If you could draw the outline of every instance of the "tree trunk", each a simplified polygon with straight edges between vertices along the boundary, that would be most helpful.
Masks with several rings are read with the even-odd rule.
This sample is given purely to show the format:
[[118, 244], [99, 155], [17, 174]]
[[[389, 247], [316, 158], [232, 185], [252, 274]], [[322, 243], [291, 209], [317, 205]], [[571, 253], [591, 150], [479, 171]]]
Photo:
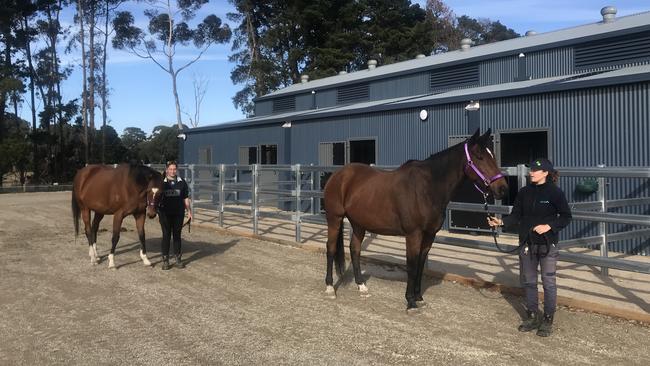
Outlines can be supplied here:
[[84, 133], [85, 147], [85, 163], [88, 164], [89, 162], [89, 146], [88, 131], [87, 98], [87, 86], [86, 63], [86, 58], [84, 38], [84, 21], [83, 0], [77, 0], [78, 12], [80, 24], [80, 40], [82, 51], [82, 81], [83, 85], [82, 92], [82, 117]]
[[92, 153], [95, 149], [94, 144], [94, 136], [96, 131], [95, 126], [95, 70], [96, 66], [95, 61], [95, 27], [96, 5], [96, 1], [92, 1], [88, 4], [90, 5], [88, 19], [89, 43], [88, 64], [89, 68], [88, 72], [89, 76], [88, 81], [88, 105], [87, 109], [89, 113], [89, 150], [92, 157], [96, 155]]
[[105, 1], [104, 4], [106, 5], [105, 10], [105, 16], [104, 39], [101, 70], [102, 70], [101, 78], [102, 78], [100, 94], [101, 94], [102, 122], [102, 142], [101, 160], [102, 164], [105, 164], [105, 132], [107, 120], [107, 107], [108, 103], [107, 96], [108, 90], [106, 82], [106, 75], [107, 47], [109, 35], [108, 34], [108, 27], [110, 19], [110, 12], [109, 1]]

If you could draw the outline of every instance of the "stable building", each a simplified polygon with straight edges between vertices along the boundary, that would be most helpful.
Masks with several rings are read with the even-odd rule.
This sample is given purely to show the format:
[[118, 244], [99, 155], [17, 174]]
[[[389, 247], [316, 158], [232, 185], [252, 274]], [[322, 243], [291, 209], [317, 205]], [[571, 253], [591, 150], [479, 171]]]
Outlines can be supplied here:
[[[464, 39], [460, 50], [429, 56], [419, 55], [412, 60], [386, 65], [369, 60], [367, 69], [314, 80], [303, 74], [302, 82], [259, 97], [255, 101], [255, 117], [187, 130], [183, 148], [184, 162], [206, 164], [294, 164], [341, 165], [352, 162], [382, 165], [398, 165], [410, 159], [421, 159], [461, 141], [477, 129], [493, 131], [495, 156], [503, 168], [525, 163], [537, 157], [546, 156], [560, 167], [646, 167], [650, 166], [650, 11], [618, 18], [614, 7], [606, 7], [601, 10], [602, 19], [595, 23], [544, 33], [529, 32], [519, 38], [473, 47], [471, 40]], [[631, 185], [617, 195], [633, 192], [648, 197], [650, 189], [646, 178]], [[570, 200], [591, 199], [574, 193], [576, 179], [562, 179], [562, 186]], [[647, 213], [648, 205], [633, 209], [639, 213]], [[585, 227], [576, 227], [571, 235], [577, 235]], [[512, 185], [515, 195], [517, 184], [515, 180]]]

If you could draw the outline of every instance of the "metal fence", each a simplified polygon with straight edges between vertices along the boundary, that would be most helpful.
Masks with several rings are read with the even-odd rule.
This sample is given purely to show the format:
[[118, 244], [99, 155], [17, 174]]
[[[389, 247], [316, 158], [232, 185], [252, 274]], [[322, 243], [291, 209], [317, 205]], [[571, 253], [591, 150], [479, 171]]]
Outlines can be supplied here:
[[72, 184], [62, 184], [40, 185], [18, 185], [0, 186], [0, 194], [5, 193], [17, 193], [40, 192], [70, 191], [72, 188]]
[[[192, 205], [218, 212], [219, 225], [223, 226], [225, 215], [229, 212], [245, 213], [251, 217], [254, 235], [259, 233], [259, 221], [263, 216], [293, 221], [295, 228], [295, 242], [302, 242], [301, 229], [302, 222], [326, 224], [321, 208], [322, 189], [321, 182], [326, 175], [340, 169], [340, 166], [288, 165], [206, 165], [193, 164], [178, 166], [182, 176], [189, 182], [192, 198]], [[595, 167], [591, 168], [557, 168], [563, 177], [590, 177], [597, 181], [597, 199], [593, 201], [570, 202], [574, 220], [597, 224], [597, 234], [561, 240], [558, 245], [561, 250], [559, 260], [600, 267], [603, 275], [607, 275], [609, 268], [645, 273], [650, 273], [650, 263], [611, 257], [608, 248], [613, 242], [630, 239], [650, 239], [650, 215], [613, 212], [607, 212], [614, 208], [650, 205], [650, 197], [638, 197], [607, 200], [608, 178], [640, 178], [650, 181], [650, 168], [615, 168]], [[492, 240], [475, 240], [443, 235], [438, 235], [435, 242], [465, 247], [493, 251], [497, 250]], [[528, 168], [521, 166], [502, 168], [504, 175], [517, 177], [519, 187], [525, 185]], [[485, 212], [484, 204], [450, 202], [448, 209], [473, 212]], [[490, 212], [498, 214], [510, 214], [512, 207], [498, 202], [488, 207]], [[570, 252], [566, 250], [575, 247], [599, 248], [600, 256]], [[607, 224], [621, 224], [642, 228], [612, 233]], [[391, 166], [377, 167], [390, 170], [396, 168]], [[515, 248], [510, 245], [500, 245], [507, 248]]]

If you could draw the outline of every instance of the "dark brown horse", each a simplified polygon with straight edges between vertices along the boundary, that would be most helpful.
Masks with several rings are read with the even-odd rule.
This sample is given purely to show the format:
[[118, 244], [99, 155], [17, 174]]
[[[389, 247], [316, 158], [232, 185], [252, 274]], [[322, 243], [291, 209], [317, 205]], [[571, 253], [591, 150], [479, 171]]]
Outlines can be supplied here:
[[[140, 165], [123, 164], [116, 167], [101, 165], [88, 165], [77, 172], [74, 179], [72, 195], [72, 209], [76, 236], [79, 231], [79, 216], [83, 219], [85, 227], [85, 233], [88, 240], [91, 263], [95, 264], [99, 262], [96, 247], [97, 232], [100, 222], [105, 215], [113, 215], [113, 221], [112, 244], [109, 256], [109, 268], [115, 269], [114, 257], [115, 249], [118, 242], [123, 219], [130, 215], [134, 216], [141, 246], [140, 256], [146, 266], [151, 266], [146, 254], [145, 236], [144, 227], [146, 215], [153, 219], [156, 215], [156, 207], [162, 191], [162, 175], [153, 169]], [[91, 211], [96, 212], [91, 225]]]
[[466, 179], [473, 181], [478, 189], [487, 194], [490, 190], [496, 198], [501, 198], [507, 191], [507, 184], [492, 154], [487, 147], [490, 135], [490, 129], [481, 137], [478, 131], [465, 142], [435, 154], [422, 161], [410, 160], [394, 171], [384, 171], [362, 164], [350, 164], [333, 174], [327, 182], [324, 192], [325, 209], [328, 226], [326, 292], [330, 297], [335, 298], [332, 273], [334, 259], [340, 278], [343, 271], [345, 262], [343, 244], [343, 219], [347, 216], [352, 228], [350, 249], [355, 281], [362, 296], [368, 296], [368, 290], [361, 276], [360, 259], [361, 244], [367, 231], [383, 235], [405, 236], [408, 279], [406, 293], [407, 309], [417, 308], [416, 301], [422, 301], [421, 282], [423, 269], [436, 234], [443, 225], [445, 211], [455, 189]]

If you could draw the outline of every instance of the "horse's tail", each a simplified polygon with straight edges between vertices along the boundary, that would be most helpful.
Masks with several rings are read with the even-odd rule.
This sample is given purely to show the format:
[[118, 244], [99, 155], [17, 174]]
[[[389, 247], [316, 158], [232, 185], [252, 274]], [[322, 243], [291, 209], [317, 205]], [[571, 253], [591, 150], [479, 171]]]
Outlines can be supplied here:
[[337, 273], [341, 278], [345, 270], [345, 253], [344, 248], [343, 233], [344, 225], [343, 220], [341, 220], [338, 233], [336, 245], [336, 252], [334, 257], [335, 259]]
[[75, 236], [78, 236], [79, 230], [79, 226], [80, 210], [75, 194], [74, 186], [73, 184], [72, 193], [71, 206], [72, 210], [74, 227], [75, 231]]

